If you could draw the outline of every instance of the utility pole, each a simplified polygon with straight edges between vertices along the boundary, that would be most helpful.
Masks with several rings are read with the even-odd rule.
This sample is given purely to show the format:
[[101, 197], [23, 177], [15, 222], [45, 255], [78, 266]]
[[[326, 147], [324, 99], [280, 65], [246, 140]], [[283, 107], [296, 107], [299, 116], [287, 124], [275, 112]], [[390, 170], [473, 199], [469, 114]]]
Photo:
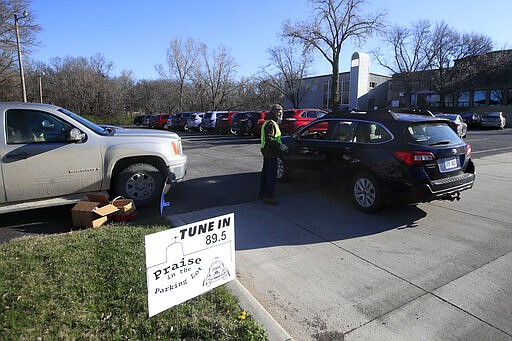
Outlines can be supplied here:
[[17, 44], [17, 48], [19, 64], [20, 74], [22, 93], [24, 103], [28, 101], [27, 100], [25, 82], [23, 69], [22, 60], [20, 41], [19, 34], [19, 27], [18, 23], [19, 19], [26, 18], [28, 17], [28, 12], [26, 11], [25, 10], [20, 18], [17, 14], [14, 14], [15, 24], [15, 28]]

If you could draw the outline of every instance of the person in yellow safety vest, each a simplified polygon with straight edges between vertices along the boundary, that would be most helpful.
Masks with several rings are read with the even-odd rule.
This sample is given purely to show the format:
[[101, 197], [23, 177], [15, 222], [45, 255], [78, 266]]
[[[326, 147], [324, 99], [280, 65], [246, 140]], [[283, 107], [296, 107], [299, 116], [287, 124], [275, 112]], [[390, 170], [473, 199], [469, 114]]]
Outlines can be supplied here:
[[259, 197], [265, 204], [276, 205], [278, 202], [275, 196], [275, 188], [277, 172], [277, 158], [280, 154], [288, 149], [286, 145], [282, 144], [281, 139], [281, 134], [279, 126], [283, 116], [283, 110], [282, 106], [278, 104], [274, 104], [270, 109], [267, 115], [267, 119], [263, 125], [261, 131], [261, 150], [263, 157], [263, 166], [261, 171]]

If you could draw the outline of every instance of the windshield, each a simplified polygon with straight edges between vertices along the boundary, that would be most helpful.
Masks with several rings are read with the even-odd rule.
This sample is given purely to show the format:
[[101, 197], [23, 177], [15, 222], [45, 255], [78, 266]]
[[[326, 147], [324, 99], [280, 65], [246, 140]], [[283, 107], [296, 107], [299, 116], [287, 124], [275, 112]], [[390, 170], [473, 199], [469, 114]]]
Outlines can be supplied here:
[[421, 145], [426, 145], [430, 146], [435, 145], [444, 144], [448, 145], [453, 144], [460, 143], [461, 141], [457, 134], [446, 124], [439, 122], [434, 122], [432, 123], [424, 123], [414, 124], [407, 127], [406, 132], [406, 139], [411, 143]]
[[248, 113], [247, 116], [251, 118], [261, 118], [261, 113], [257, 112], [250, 112], [252, 113]]
[[483, 117], [500, 117], [500, 113], [498, 112], [492, 112], [488, 113], [485, 113]]
[[233, 116], [233, 120], [237, 120], [245, 118], [248, 115], [244, 112], [239, 112], [241, 113], [238, 113]]
[[96, 133], [102, 135], [106, 134], [105, 133], [105, 129], [78, 115], [68, 110], [61, 108], [57, 110], [79, 122]]

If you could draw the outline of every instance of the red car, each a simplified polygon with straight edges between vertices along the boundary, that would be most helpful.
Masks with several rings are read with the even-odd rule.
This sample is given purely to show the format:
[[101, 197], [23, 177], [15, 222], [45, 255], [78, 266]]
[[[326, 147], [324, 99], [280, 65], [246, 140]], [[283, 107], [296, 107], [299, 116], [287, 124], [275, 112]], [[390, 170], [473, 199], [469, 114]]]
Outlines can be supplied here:
[[247, 112], [240, 112], [234, 115], [232, 122], [232, 131], [240, 136], [247, 134], [252, 135], [256, 137], [260, 136], [262, 126], [265, 121], [266, 111], [249, 111]]
[[157, 114], [154, 120], [154, 121], [151, 122], [151, 127], [157, 128], [160, 129], [167, 129], [167, 125], [168, 119], [170, 115], [168, 114]]
[[232, 111], [231, 111], [227, 113], [218, 113], [216, 117], [216, 123], [215, 128], [217, 132], [226, 134], [229, 133], [234, 133], [231, 129], [233, 116], [238, 112]]
[[283, 134], [289, 135], [296, 131], [303, 126], [304, 126], [312, 121], [325, 115], [328, 112], [323, 110], [317, 109], [289, 109], [284, 111], [283, 115], [283, 119], [280, 125], [280, 129]]

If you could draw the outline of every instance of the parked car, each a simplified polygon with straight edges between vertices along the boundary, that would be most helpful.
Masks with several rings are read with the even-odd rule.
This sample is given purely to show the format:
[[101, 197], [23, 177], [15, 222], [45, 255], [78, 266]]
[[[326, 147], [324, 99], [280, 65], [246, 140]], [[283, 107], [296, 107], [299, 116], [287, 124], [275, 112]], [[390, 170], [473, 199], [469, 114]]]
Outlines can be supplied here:
[[153, 128], [162, 129], [167, 129], [167, 126], [168, 120], [170, 116], [169, 114], [156, 114], [151, 122], [150, 126]]
[[312, 121], [325, 115], [328, 112], [323, 110], [317, 109], [288, 109], [283, 112], [283, 118], [280, 127], [282, 134], [291, 134]]
[[204, 112], [195, 112], [197, 113], [192, 113], [188, 119], [187, 122], [184, 127], [183, 127], [185, 131], [190, 130], [198, 131], [202, 121], [202, 117], [204, 116]]
[[265, 121], [266, 111], [248, 111], [246, 112], [241, 112], [234, 115], [232, 122], [232, 129], [234, 133], [240, 136], [247, 134], [258, 137], [260, 136], [262, 126]]
[[172, 124], [171, 128], [174, 130], [184, 130], [188, 120], [194, 112], [181, 112], [176, 114], [175, 114], [172, 119]]
[[282, 142], [288, 147], [288, 151], [278, 158], [278, 179], [285, 179], [291, 175], [306, 171], [331, 175], [334, 183], [340, 181], [349, 187], [355, 207], [365, 212], [376, 212], [384, 203], [394, 201], [410, 203], [428, 202], [439, 199], [458, 200], [461, 192], [472, 188], [475, 180], [475, 168], [471, 158], [471, 146], [463, 141], [451, 128], [445, 119], [396, 111], [377, 111], [366, 114], [330, 114], [312, 122], [290, 136], [282, 136]]
[[502, 112], [485, 112], [481, 117], [480, 123], [481, 127], [496, 127], [494, 128], [504, 129], [504, 128], [506, 124], [506, 119], [503, 114]]
[[460, 113], [460, 115], [465, 123], [467, 124], [468, 128], [471, 127], [475, 127], [479, 126], [480, 122], [480, 117], [477, 113], [473, 112], [462, 112], [464, 113]]
[[148, 127], [152, 127], [154, 120], [156, 120], [156, 115], [152, 114], [148, 114], [150, 115], [146, 115], [145, 119], [144, 117], [144, 121], [143, 125]]
[[467, 133], [467, 124], [463, 121], [461, 116], [458, 114], [438, 113], [434, 116], [441, 118], [448, 119], [450, 122], [450, 127], [456, 132], [459, 137], [466, 137]]
[[134, 117], [133, 124], [137, 126], [140, 126], [144, 124], [144, 120], [146, 116], [147, 115], [139, 115]]
[[232, 120], [233, 116], [238, 112], [231, 111], [230, 112], [217, 114], [216, 119], [216, 131], [223, 134], [232, 133], [231, 126], [232, 128]]
[[0, 103], [0, 176], [0, 213], [8, 211], [14, 207], [21, 209], [61, 203], [66, 199], [73, 199], [78, 194], [107, 191], [114, 197], [119, 195], [134, 200], [136, 206], [143, 206], [160, 201], [163, 189], [167, 190], [166, 180], [170, 183], [183, 180], [186, 172], [187, 158], [183, 153], [181, 139], [176, 133], [144, 129], [118, 129], [110, 127], [103, 128], [63, 108], [51, 105], [35, 103]]
[[208, 131], [215, 132], [216, 130], [217, 115], [220, 114], [226, 114], [229, 112], [227, 111], [209, 111], [211, 112], [206, 112], [202, 119], [201, 125], [200, 126], [200, 130], [203, 131]]

